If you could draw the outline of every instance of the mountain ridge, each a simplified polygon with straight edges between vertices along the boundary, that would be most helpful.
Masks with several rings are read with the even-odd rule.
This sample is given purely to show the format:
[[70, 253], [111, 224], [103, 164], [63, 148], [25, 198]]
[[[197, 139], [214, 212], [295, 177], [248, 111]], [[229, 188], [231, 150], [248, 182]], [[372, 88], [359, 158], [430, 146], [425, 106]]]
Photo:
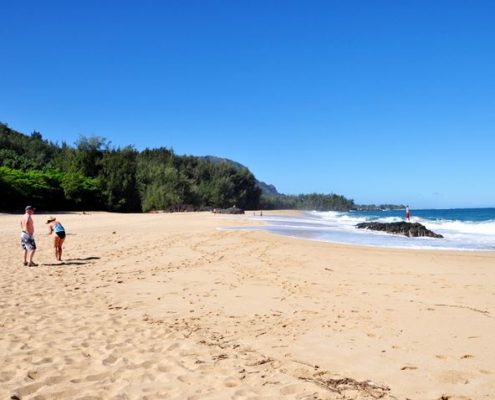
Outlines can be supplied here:
[[[224, 162], [232, 166], [237, 169], [245, 169], [249, 170], [249, 168], [242, 164], [236, 161], [216, 156], [206, 155], [208, 156], [198, 156], [201, 158], [209, 162], [214, 163], [220, 163]], [[273, 196], [277, 196], [281, 195], [273, 184], [269, 184], [265, 182], [258, 180], [255, 175], [255, 180], [256, 184], [261, 190], [263, 195]]]

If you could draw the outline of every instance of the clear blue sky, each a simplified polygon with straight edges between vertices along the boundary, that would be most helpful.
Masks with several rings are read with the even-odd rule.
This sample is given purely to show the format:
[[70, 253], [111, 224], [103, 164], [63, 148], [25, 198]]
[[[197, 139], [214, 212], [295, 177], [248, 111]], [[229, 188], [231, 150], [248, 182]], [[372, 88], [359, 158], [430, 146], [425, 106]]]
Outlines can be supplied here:
[[314, 192], [343, 194], [359, 203], [407, 203], [413, 208], [437, 207], [495, 206], [495, 1], [396, 1], [269, 1], [48, 1], [2, 1], [0, 32], [0, 121], [26, 134], [38, 129], [47, 140], [74, 144], [81, 135], [106, 137], [115, 146], [134, 145], [138, 150], [163, 146], [174, 149], [177, 154], [212, 155], [233, 159], [245, 165], [261, 180], [275, 185], [280, 192], [291, 194]]

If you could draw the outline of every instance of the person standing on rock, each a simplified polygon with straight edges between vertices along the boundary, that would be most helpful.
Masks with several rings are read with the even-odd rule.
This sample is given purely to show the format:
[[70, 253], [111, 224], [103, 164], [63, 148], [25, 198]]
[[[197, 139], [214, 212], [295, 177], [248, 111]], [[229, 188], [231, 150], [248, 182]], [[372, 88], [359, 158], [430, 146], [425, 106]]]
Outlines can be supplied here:
[[405, 217], [406, 221], [410, 221], [410, 211], [409, 206], [406, 206]]

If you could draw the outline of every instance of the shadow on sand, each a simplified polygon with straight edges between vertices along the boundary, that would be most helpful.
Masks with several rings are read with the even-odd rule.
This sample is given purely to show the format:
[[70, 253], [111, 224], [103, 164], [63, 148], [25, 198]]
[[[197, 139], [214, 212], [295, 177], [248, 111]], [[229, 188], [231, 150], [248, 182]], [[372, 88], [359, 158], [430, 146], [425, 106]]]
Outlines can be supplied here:
[[47, 266], [70, 266], [74, 265], [78, 266], [91, 264], [91, 263], [87, 261], [98, 260], [101, 258], [99, 257], [87, 257], [85, 258], [72, 258], [56, 263], [45, 263], [42, 265]]

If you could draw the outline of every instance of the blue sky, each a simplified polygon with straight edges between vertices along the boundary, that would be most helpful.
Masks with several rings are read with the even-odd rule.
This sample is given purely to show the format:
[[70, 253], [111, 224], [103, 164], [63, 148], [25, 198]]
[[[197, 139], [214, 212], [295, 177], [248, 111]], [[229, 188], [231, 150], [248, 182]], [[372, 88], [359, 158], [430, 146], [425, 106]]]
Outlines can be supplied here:
[[280, 192], [292, 194], [315, 192], [341, 194], [360, 203], [407, 203], [413, 208], [495, 206], [495, 1], [207, 1], [144, 1], [44, 1], [2, 2], [0, 86], [0, 121], [24, 133], [40, 131], [45, 139], [74, 144], [81, 135], [106, 137], [115, 146], [134, 145], [138, 150], [163, 146], [174, 149], [177, 154], [212, 155], [232, 159], [245, 165], [261, 180], [275, 185]]

